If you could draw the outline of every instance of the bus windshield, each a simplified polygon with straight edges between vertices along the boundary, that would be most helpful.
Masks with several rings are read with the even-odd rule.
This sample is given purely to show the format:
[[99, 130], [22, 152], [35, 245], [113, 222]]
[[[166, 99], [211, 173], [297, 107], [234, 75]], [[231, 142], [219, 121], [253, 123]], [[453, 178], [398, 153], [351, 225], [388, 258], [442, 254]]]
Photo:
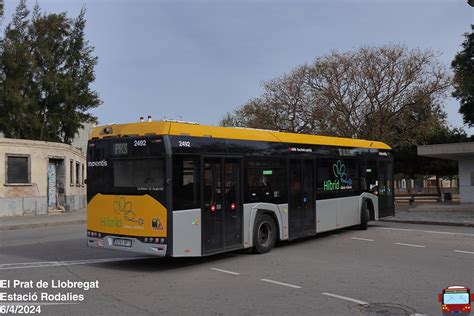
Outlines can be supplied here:
[[469, 295], [467, 292], [463, 293], [458, 293], [445, 293], [443, 297], [443, 300], [444, 304], [469, 304]]
[[164, 182], [164, 163], [163, 159], [122, 159], [113, 161], [114, 187], [119, 187], [136, 188], [139, 190], [163, 190]]
[[88, 183], [89, 192], [93, 194], [99, 193], [138, 194], [142, 194], [148, 192], [164, 191], [164, 147], [161, 138], [153, 138], [149, 137], [140, 139], [132, 138], [123, 138], [115, 140], [99, 140], [90, 142], [88, 150], [88, 178], [91, 179]]

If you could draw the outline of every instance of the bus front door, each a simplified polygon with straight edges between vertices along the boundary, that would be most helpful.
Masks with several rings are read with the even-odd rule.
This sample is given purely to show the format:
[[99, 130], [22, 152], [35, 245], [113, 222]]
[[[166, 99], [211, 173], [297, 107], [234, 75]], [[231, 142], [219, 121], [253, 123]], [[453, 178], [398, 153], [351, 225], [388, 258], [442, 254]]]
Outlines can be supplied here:
[[290, 238], [294, 238], [314, 234], [316, 233], [315, 207], [314, 180], [314, 164], [313, 160], [305, 159], [290, 159], [289, 177], [290, 175], [288, 220], [289, 222], [289, 234]]
[[202, 224], [202, 234], [203, 254], [209, 254], [235, 248], [239, 248], [242, 244], [242, 220], [241, 191], [241, 160], [236, 158], [203, 158], [203, 179], [202, 183], [203, 187]]
[[378, 176], [379, 178], [378, 183], [379, 205], [379, 217], [394, 216], [394, 199], [392, 181], [393, 183], [393, 170], [393, 162], [384, 160], [378, 162]]

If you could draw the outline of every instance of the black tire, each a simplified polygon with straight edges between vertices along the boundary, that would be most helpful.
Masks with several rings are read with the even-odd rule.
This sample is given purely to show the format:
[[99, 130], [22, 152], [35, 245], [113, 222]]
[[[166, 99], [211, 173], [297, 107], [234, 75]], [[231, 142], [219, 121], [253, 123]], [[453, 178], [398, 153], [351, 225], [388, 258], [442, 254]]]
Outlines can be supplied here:
[[261, 214], [263, 215], [259, 215], [255, 222], [253, 232], [253, 252], [256, 253], [261, 254], [270, 252], [273, 248], [275, 244], [277, 236], [277, 227], [272, 217], [266, 214]]
[[361, 222], [359, 228], [361, 230], [367, 230], [368, 228], [368, 223], [370, 220], [370, 214], [368, 206], [366, 201], [365, 200], [362, 204], [361, 213]]

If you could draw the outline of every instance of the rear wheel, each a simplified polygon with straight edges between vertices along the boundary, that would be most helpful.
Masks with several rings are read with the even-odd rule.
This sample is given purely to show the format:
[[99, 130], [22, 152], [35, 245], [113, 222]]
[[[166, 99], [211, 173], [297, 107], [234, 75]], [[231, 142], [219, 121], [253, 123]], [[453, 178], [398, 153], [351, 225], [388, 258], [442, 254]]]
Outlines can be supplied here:
[[370, 219], [370, 215], [368, 206], [366, 201], [365, 200], [362, 204], [361, 213], [361, 222], [359, 228], [359, 229], [363, 230], [367, 230], [368, 226], [368, 223]]
[[272, 217], [266, 214], [261, 214], [257, 219], [254, 226], [253, 239], [253, 244], [254, 246], [253, 251], [260, 254], [269, 252], [274, 247], [276, 240], [277, 234], [276, 225]]

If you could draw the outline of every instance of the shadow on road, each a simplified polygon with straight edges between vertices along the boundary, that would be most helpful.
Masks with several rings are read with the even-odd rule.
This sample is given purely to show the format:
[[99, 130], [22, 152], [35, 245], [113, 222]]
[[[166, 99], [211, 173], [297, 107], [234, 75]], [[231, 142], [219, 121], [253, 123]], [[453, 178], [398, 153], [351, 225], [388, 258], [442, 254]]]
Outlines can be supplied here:
[[[94, 263], [95, 268], [147, 272], [152, 272], [181, 269], [193, 266], [197, 266], [211, 262], [218, 261], [229, 260], [236, 257], [253, 255], [249, 249], [245, 249], [202, 257], [175, 258], [171, 257], [162, 258], [154, 257], [142, 259], [132, 259], [135, 257], [143, 257], [139, 254], [103, 249], [96, 249], [88, 248], [86, 238], [80, 238], [76, 239], [62, 240], [40, 243], [34, 243], [21, 245], [2, 247], [1, 252], [2, 255], [28, 259], [27, 262], [60, 261], [68, 261], [98, 259], [119, 258], [123, 257], [124, 261], [115, 261], [99, 263]], [[356, 228], [346, 228], [338, 230], [322, 233], [312, 236], [290, 241], [277, 242], [276, 248], [283, 248], [318, 240], [324, 241], [327, 238], [333, 238], [333, 234], [342, 235], [356, 230]], [[370, 227], [376, 227], [381, 226], [373, 223]], [[25, 260], [19, 260], [15, 262], [24, 262]], [[129, 258], [133, 260], [126, 260]]]

